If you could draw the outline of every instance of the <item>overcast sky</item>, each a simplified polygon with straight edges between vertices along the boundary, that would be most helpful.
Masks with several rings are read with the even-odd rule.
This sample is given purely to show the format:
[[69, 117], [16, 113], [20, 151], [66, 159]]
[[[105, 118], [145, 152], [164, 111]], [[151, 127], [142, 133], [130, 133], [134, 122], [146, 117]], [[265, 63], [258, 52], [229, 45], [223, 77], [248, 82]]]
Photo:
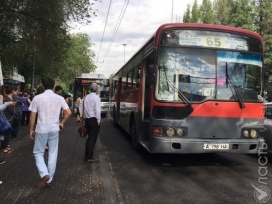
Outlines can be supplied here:
[[[167, 23], [171, 23], [172, 15], [172, 1], [173, 3], [173, 22], [182, 22], [183, 15], [187, 7], [187, 4], [193, 5], [194, 0], [130, 0], [127, 6], [118, 30], [113, 41], [107, 56], [106, 55], [108, 49], [119, 19], [124, 4], [128, 0], [112, 0], [102, 45], [101, 43], [110, 1], [111, 0], [102, 0], [102, 2], [96, 1], [94, 8], [98, 10], [97, 17], [93, 17], [91, 23], [87, 26], [78, 26], [71, 32], [81, 32], [86, 33], [91, 37], [91, 41], [94, 45], [91, 49], [96, 53], [95, 61], [98, 68], [95, 72], [103, 74], [107, 77], [111, 74], [116, 72], [121, 68], [124, 63], [124, 58], [127, 62], [140, 47], [147, 41], [160, 25]], [[202, 4], [202, 0], [198, 0], [198, 4]]]

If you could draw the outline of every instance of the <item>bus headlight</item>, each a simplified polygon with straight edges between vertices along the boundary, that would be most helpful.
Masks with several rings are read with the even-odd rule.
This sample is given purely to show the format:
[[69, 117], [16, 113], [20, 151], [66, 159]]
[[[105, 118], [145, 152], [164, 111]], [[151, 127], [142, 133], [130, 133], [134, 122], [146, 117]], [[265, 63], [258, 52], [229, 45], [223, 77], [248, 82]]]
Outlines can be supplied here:
[[244, 130], [243, 133], [244, 137], [249, 137], [249, 131], [248, 130]]
[[175, 132], [174, 128], [167, 128], [166, 133], [166, 135], [170, 137], [174, 136]]
[[250, 135], [252, 138], [256, 138], [258, 135], [257, 131], [253, 129], [250, 131]]
[[176, 132], [178, 136], [183, 136], [184, 134], [184, 130], [182, 128], [178, 128], [177, 127]]

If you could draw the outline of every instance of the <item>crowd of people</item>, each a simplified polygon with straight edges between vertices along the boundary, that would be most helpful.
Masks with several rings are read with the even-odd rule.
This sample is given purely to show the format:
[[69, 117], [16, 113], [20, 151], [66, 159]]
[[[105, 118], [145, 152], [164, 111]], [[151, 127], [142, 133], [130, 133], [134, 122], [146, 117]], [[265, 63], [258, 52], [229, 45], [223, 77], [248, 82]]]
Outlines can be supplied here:
[[[9, 132], [0, 133], [0, 153], [2, 156], [0, 156], [0, 165], [5, 163], [6, 161], [4, 160], [3, 155], [12, 153], [14, 149], [10, 145], [10, 140], [13, 140], [17, 138], [20, 126], [29, 126], [30, 120], [30, 112], [29, 108], [34, 98], [45, 91], [44, 87], [42, 85], [38, 87], [36, 92], [20, 92], [16, 86], [8, 85], [2, 85], [0, 89], [0, 112], [6, 119], [9, 123], [13, 130]], [[62, 86], [55, 86], [55, 94], [61, 95], [62, 91]], [[37, 122], [37, 118], [36, 120], [35, 122]]]
[[[13, 150], [13, 149], [9, 144], [9, 140], [12, 139], [16, 139], [17, 137], [20, 126], [25, 125], [26, 127], [29, 123], [29, 116], [30, 112], [29, 112], [28, 108], [31, 103], [31, 97], [29, 93], [28, 92], [20, 93], [17, 87], [9, 85], [2, 85], [0, 91], [0, 104], [3, 104], [2, 108], [0, 110], [1, 110], [1, 114], [6, 118], [12, 128], [12, 131], [10, 132], [1, 133], [0, 138], [0, 146], [1, 154], [10, 154]], [[4, 159], [0, 159], [0, 164], [1, 164], [5, 163]]]
[[[64, 97], [60, 96], [62, 92], [62, 86], [55, 86], [55, 81], [51, 78], [47, 78], [42, 81], [42, 86], [38, 87], [36, 93], [19, 93], [18, 88], [8, 85], [4, 85], [1, 87], [0, 98], [0, 112], [7, 120], [12, 128], [12, 131], [6, 132], [0, 132], [0, 140], [1, 154], [10, 154], [13, 150], [9, 143], [9, 139], [16, 139], [21, 125], [29, 126], [30, 138], [34, 140], [33, 152], [40, 177], [40, 181], [37, 188], [41, 189], [47, 186], [51, 186], [53, 178], [56, 168], [58, 151], [59, 131], [63, 128], [66, 121], [71, 115], [69, 96]], [[77, 122], [84, 121], [88, 134], [85, 147], [85, 153], [84, 160], [91, 163], [98, 162], [98, 159], [94, 158], [94, 149], [100, 128], [101, 112], [101, 100], [98, 95], [98, 85], [94, 83], [90, 85], [90, 93], [81, 100], [81, 95], [77, 96], [76, 104], [77, 110]], [[45, 163], [44, 156], [46, 149], [48, 149], [48, 164]], [[5, 160], [0, 158], [0, 164], [4, 164]]]

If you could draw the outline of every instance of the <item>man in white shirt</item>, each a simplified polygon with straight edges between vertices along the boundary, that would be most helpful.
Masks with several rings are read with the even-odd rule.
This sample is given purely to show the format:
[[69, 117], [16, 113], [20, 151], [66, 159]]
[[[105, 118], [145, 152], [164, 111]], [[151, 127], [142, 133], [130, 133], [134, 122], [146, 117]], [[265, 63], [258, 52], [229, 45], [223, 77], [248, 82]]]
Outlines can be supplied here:
[[[86, 141], [85, 154], [85, 161], [92, 162], [96, 162], [99, 160], [94, 158], [94, 152], [93, 154], [95, 144], [97, 139], [100, 127], [101, 115], [101, 100], [99, 96], [97, 96], [98, 90], [98, 86], [95, 82], [90, 85], [90, 94], [86, 95], [82, 101], [82, 102], [79, 107], [80, 114], [85, 120], [85, 125], [88, 133], [88, 137]], [[83, 103], [84, 105], [84, 111], [83, 108]]]
[[[30, 138], [35, 140], [33, 152], [35, 157], [36, 165], [38, 169], [41, 179], [38, 185], [38, 188], [41, 189], [47, 186], [51, 186], [51, 182], [53, 178], [55, 172], [58, 152], [59, 130], [63, 128], [64, 124], [71, 114], [71, 112], [68, 106], [63, 97], [56, 94], [52, 91], [55, 85], [55, 81], [51, 78], [47, 78], [42, 81], [43, 86], [45, 90], [44, 93], [35, 96], [29, 108], [31, 112], [30, 117]], [[44, 159], [44, 155], [46, 144], [50, 145], [49, 146], [49, 151], [48, 166], [46, 166]], [[59, 114], [61, 109], [65, 110], [64, 111], [64, 116], [60, 123], [59, 118]], [[34, 132], [34, 127], [35, 119], [38, 112], [37, 124]]]

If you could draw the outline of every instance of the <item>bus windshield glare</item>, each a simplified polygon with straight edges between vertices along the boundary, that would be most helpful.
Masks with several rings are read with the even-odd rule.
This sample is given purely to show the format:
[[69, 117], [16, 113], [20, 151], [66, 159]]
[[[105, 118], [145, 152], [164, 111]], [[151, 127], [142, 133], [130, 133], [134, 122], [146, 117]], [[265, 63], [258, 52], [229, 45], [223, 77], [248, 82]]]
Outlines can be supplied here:
[[250, 101], [259, 101], [258, 96], [260, 90], [262, 61], [262, 54], [251, 53], [236, 50], [232, 51], [226, 51], [214, 49], [184, 48], [180, 47], [166, 46], [168, 47], [160, 47], [158, 53], [158, 61], [157, 80], [155, 96], [158, 101], [181, 102], [182, 100], [179, 96], [179, 92], [183, 94], [190, 102], [199, 102], [210, 99], [211, 100], [231, 100]]

